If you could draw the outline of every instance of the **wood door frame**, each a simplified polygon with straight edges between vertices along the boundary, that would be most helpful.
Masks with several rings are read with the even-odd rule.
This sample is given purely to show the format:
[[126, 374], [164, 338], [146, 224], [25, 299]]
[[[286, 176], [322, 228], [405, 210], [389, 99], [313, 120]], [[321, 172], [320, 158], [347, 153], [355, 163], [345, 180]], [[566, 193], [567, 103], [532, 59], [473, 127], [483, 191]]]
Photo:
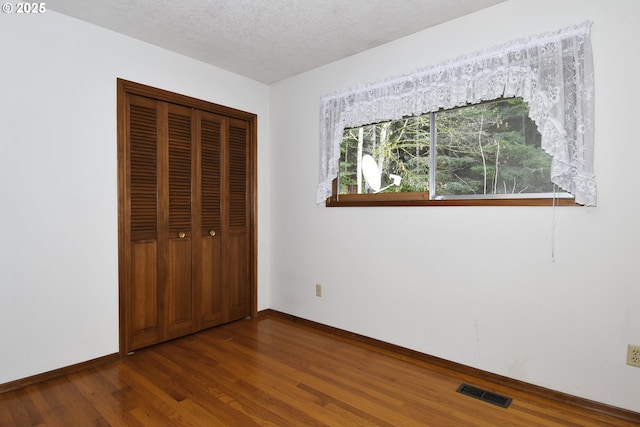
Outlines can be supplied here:
[[187, 96], [118, 78], [117, 83], [117, 151], [118, 175], [118, 270], [119, 292], [119, 352], [120, 358], [126, 356], [130, 350], [128, 346], [129, 318], [127, 310], [131, 303], [128, 299], [128, 293], [126, 287], [129, 282], [126, 256], [131, 245], [127, 240], [128, 232], [126, 227], [128, 223], [127, 210], [126, 190], [128, 186], [126, 180], [126, 162], [129, 160], [125, 151], [127, 134], [127, 104], [126, 100], [128, 95], [136, 95], [200, 110], [231, 118], [240, 119], [249, 122], [249, 149], [248, 160], [249, 174], [247, 183], [248, 187], [249, 235], [250, 249], [249, 272], [250, 312], [252, 317], [257, 317], [257, 115], [247, 112]]

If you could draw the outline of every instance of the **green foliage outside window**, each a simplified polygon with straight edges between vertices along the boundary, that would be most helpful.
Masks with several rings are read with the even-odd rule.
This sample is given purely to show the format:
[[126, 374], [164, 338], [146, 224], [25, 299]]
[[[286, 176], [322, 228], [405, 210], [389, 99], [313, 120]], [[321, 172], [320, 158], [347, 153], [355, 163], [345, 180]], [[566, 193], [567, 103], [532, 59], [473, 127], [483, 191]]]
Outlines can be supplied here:
[[[439, 197], [536, 194], [553, 192], [553, 185], [550, 180], [551, 157], [540, 148], [540, 133], [528, 116], [528, 106], [521, 98], [511, 98], [382, 123], [345, 130], [341, 148], [340, 175], [340, 194], [360, 194], [370, 192], [359, 163], [365, 154], [371, 155], [376, 161], [383, 178], [382, 187], [389, 185], [389, 174], [402, 176], [400, 185], [390, 187], [383, 192], [425, 192], [431, 190], [430, 198]], [[431, 152], [435, 147], [436, 156], [431, 160]], [[435, 171], [430, 170], [434, 160]], [[432, 179], [435, 185], [429, 186]], [[436, 132], [431, 132], [433, 125]]]

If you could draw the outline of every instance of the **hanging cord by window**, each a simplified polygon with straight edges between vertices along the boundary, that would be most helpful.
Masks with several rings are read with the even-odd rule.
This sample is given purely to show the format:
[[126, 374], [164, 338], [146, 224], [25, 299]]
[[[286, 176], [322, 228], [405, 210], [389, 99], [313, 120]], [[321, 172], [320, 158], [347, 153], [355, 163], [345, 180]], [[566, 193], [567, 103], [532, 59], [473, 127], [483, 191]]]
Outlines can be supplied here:
[[554, 184], [553, 188], [552, 209], [552, 215], [551, 238], [551, 261], [555, 263], [555, 244], [556, 228], [558, 216], [558, 210], [557, 195], [558, 187]]

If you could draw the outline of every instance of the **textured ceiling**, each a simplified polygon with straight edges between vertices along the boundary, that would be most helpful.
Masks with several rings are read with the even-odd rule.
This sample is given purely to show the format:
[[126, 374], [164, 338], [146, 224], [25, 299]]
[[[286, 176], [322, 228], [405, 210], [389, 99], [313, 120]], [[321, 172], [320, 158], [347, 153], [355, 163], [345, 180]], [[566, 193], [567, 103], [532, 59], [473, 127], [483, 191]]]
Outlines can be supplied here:
[[264, 83], [272, 83], [349, 56], [504, 1], [499, 0], [173, 0], [49, 0], [46, 8], [156, 45]]

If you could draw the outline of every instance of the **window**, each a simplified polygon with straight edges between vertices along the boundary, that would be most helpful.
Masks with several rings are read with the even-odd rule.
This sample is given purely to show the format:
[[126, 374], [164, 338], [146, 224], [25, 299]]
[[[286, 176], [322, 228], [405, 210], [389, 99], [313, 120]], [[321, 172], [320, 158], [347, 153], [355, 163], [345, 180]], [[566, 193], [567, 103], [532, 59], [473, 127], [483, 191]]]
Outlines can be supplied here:
[[[505, 44], [420, 69], [410, 73], [335, 91], [321, 96], [320, 108], [319, 169], [316, 203], [339, 207], [357, 199], [353, 204], [377, 204], [383, 198], [393, 200], [384, 204], [486, 204], [489, 198], [492, 204], [577, 204], [596, 207], [597, 193], [594, 170], [594, 77], [590, 33], [591, 22], [511, 41]], [[526, 136], [521, 142], [514, 134], [508, 138], [502, 125], [516, 127], [517, 118], [512, 118], [505, 112], [514, 107], [508, 103], [517, 99], [525, 101], [528, 105], [520, 120], [531, 119], [540, 135], [540, 145], [531, 138], [529, 125], [523, 123], [519, 128]], [[576, 198], [539, 198], [548, 181], [538, 182], [538, 172], [546, 167], [544, 156], [525, 158], [525, 151], [543, 152], [550, 153], [549, 182]], [[405, 141], [397, 133], [409, 116], [422, 123], [411, 131], [424, 134], [424, 143]], [[365, 130], [371, 135], [370, 149], [392, 148], [388, 142], [391, 134], [406, 149], [365, 155], [365, 137]], [[359, 132], [363, 126], [362, 144], [341, 149], [346, 130]], [[373, 171], [374, 192], [362, 193], [364, 171]], [[474, 137], [467, 140], [451, 132], [480, 136], [476, 153], [462, 153], [474, 146]], [[500, 135], [499, 144], [483, 145], [482, 140], [490, 141], [496, 133]], [[464, 128], [473, 123], [482, 123], [483, 130]], [[338, 174], [343, 168], [343, 182], [338, 187]], [[394, 166], [407, 174], [403, 175], [390, 171]], [[497, 116], [490, 119], [488, 110], [497, 110]], [[393, 164], [391, 154], [399, 157], [403, 158]], [[498, 99], [507, 104], [487, 104]], [[519, 160], [515, 166], [504, 160]], [[412, 187], [421, 191], [407, 191], [407, 186]], [[347, 155], [344, 165], [340, 164], [343, 155]], [[368, 126], [375, 124], [376, 133]], [[507, 148], [517, 150], [507, 154]]]
[[551, 157], [541, 149], [541, 136], [528, 114], [529, 106], [520, 98], [510, 98], [348, 129], [344, 133], [340, 148], [339, 176], [333, 203], [347, 202], [353, 204], [361, 200], [369, 204], [411, 204], [412, 199], [424, 205], [426, 200], [437, 201], [457, 200], [456, 204], [491, 204], [491, 200], [501, 200], [500, 204], [520, 204], [522, 199], [527, 199], [526, 204], [547, 204], [552, 197], [574, 200], [568, 193], [556, 191], [550, 179]]

